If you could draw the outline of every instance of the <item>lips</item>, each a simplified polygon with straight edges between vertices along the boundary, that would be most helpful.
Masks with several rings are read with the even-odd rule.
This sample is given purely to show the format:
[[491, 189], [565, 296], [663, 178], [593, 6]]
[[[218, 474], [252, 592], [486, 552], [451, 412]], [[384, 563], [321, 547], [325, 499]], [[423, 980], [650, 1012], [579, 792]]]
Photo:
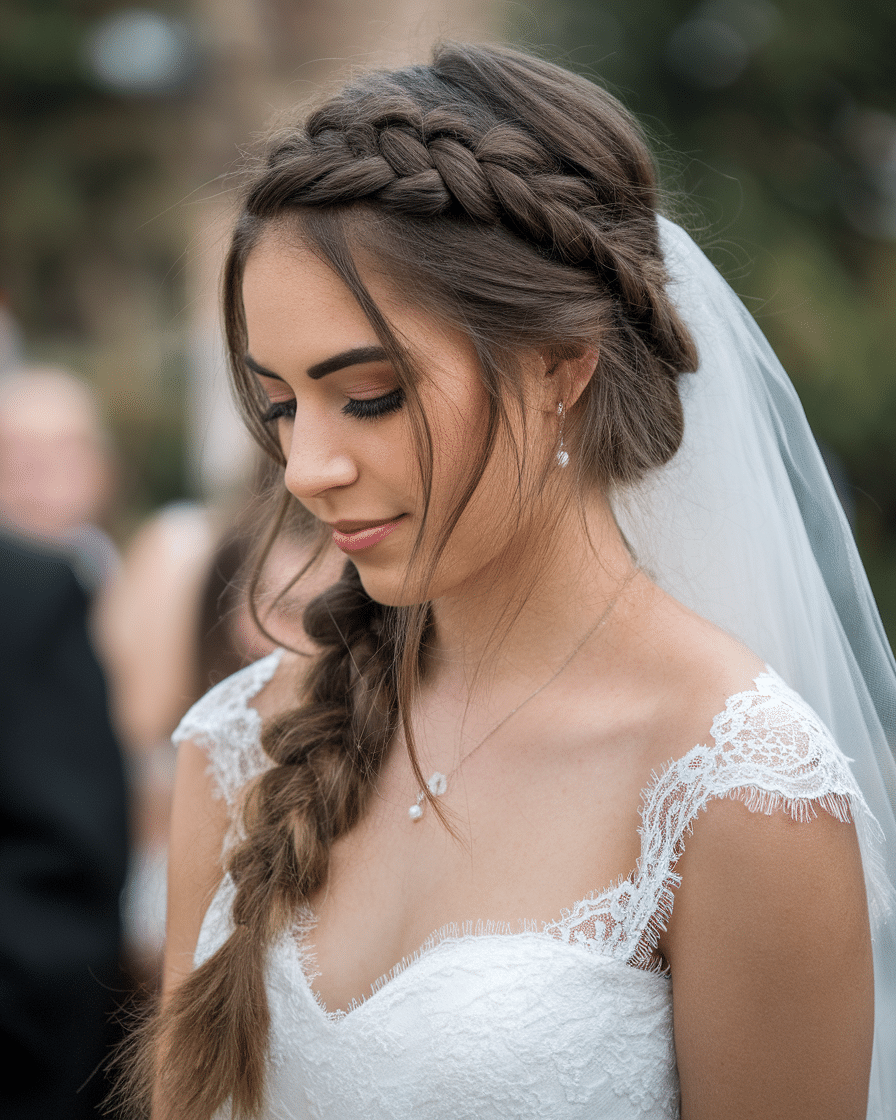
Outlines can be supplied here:
[[[342, 521], [331, 525], [334, 543], [344, 552], [353, 552], [373, 546], [392, 532], [398, 527], [405, 515], [403, 514], [387, 521], [365, 522]], [[351, 526], [352, 530], [345, 530], [342, 526]]]
[[343, 534], [350, 534], [355, 532], [380, 526], [398, 519], [394, 517], [375, 521], [340, 521], [333, 523], [329, 523], [331, 528], [336, 530]]

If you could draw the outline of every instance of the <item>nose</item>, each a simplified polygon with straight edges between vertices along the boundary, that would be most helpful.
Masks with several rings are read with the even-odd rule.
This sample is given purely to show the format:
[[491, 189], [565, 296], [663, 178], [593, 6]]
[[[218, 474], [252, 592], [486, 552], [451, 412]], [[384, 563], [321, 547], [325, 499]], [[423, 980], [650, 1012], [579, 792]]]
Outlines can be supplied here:
[[348, 486], [358, 478], [358, 470], [355, 461], [343, 448], [334, 446], [324, 428], [294, 422], [292, 430], [285, 472], [285, 484], [288, 491], [301, 501], [312, 498], [331, 488]]

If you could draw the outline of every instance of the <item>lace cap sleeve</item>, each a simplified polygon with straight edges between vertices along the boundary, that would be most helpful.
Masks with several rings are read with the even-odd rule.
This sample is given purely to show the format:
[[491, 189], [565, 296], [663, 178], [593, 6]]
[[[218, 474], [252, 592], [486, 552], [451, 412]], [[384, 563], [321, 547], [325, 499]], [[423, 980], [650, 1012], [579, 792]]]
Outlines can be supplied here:
[[235, 809], [239, 793], [247, 783], [271, 765], [260, 744], [261, 718], [249, 702], [272, 679], [284, 651], [278, 650], [268, 656], [244, 668], [216, 685], [189, 710], [171, 736], [175, 745], [190, 739], [208, 753], [209, 771], [214, 780], [216, 791], [225, 801], [231, 811]]
[[871, 837], [877, 826], [849, 768], [848, 762], [815, 712], [771, 669], [756, 677], [755, 689], [733, 695], [713, 722], [711, 745], [699, 745], [661, 771], [644, 793], [637, 892], [629, 931], [637, 948], [630, 962], [646, 968], [652, 959], [659, 937], [671, 915], [674, 893], [682, 879], [675, 869], [695, 820], [711, 799], [726, 797], [743, 801], [751, 811], [769, 814], [782, 810], [798, 821], [811, 820], [821, 808], [842, 821], [855, 821], [861, 839]]

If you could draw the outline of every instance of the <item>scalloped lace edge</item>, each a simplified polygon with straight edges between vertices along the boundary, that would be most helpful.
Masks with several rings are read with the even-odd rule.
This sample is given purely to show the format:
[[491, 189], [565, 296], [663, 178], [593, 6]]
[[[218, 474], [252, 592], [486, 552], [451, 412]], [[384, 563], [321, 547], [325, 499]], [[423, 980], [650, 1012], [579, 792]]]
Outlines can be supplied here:
[[[558, 941], [548, 930], [555, 923], [524, 919], [513, 922], [481, 919], [447, 923], [429, 935], [417, 949], [401, 958], [397, 963], [371, 983], [369, 994], [353, 998], [346, 1009], [329, 1010], [312, 983], [320, 975], [315, 951], [307, 938], [317, 924], [317, 918], [307, 910], [299, 920], [291, 924], [288, 932], [306, 985], [315, 1003], [326, 1018], [333, 1022], [339, 1022], [356, 1011], [423, 959], [446, 945], [498, 937], [534, 937], [552, 944], [566, 944], [574, 951], [589, 951], [583, 943]], [[637, 971], [655, 973], [661, 970], [646, 967]]]
[[[586, 951], [600, 953], [605, 943], [596, 937], [572, 941], [562, 937], [563, 926], [583, 903], [592, 902], [596, 905], [626, 884], [635, 886], [636, 880], [624, 874], [611, 886], [579, 901], [563, 911], [562, 917], [555, 920], [519, 919], [515, 922], [481, 919], [447, 923], [429, 935], [417, 949], [406, 955], [371, 983], [369, 994], [353, 998], [346, 1009], [329, 1010], [312, 983], [319, 975], [316, 953], [308, 938], [318, 923], [316, 916], [308, 908], [290, 927], [289, 932], [306, 985], [315, 1003], [328, 1020], [338, 1022], [357, 1010], [420, 960], [446, 944], [479, 938], [533, 936]], [[767, 815], [783, 810], [796, 821], [804, 823], [817, 817], [816, 804], [845, 824], [853, 821], [850, 795], [830, 794], [814, 798], [788, 798], [756, 787], [746, 786], [733, 789], [722, 795], [709, 794], [707, 802], [724, 797], [743, 802], [751, 812], [761, 812]], [[608, 953], [603, 955], [639, 972], [666, 977], [670, 974], [669, 966], [656, 956], [656, 946], [672, 915], [675, 892], [682, 878], [673, 870], [665, 877], [658, 901], [632, 954], [624, 958]], [[707, 805], [701, 805], [686, 826], [675, 849], [673, 864], [683, 855], [685, 838], [692, 834], [693, 824]]]
[[806, 823], [818, 816], [815, 806], [819, 806], [842, 823], [852, 823], [854, 818], [851, 794], [830, 793], [811, 798], [792, 798], [765, 790], [757, 786], [746, 785], [732, 788], [721, 794], [708, 792], [695, 809], [674, 845], [668, 871], [663, 880], [658, 897], [634, 953], [626, 962], [636, 968], [655, 968], [663, 974], [669, 974], [669, 966], [657, 958], [656, 952], [660, 937], [666, 932], [672, 915], [676, 890], [681, 884], [681, 876], [674, 869], [684, 853], [686, 839], [691, 836], [700, 813], [705, 811], [711, 801], [725, 799], [743, 802], [750, 812], [758, 812], [767, 815], [782, 811], [799, 823]]
[[[665, 874], [652, 890], [645, 881], [650, 869], [644, 865], [645, 845], [632, 872], [620, 875], [614, 883], [579, 900], [553, 921], [521, 919], [514, 923], [482, 919], [447, 924], [430, 934], [419, 948], [404, 957], [370, 985], [370, 994], [354, 998], [346, 1009], [328, 1010], [312, 983], [320, 975], [309, 937], [318, 920], [308, 906], [290, 925], [288, 933], [308, 990], [323, 1015], [336, 1022], [352, 1013], [424, 957], [445, 943], [483, 937], [533, 935], [599, 952], [642, 972], [668, 975], [668, 967], [656, 953], [656, 947], [672, 916], [675, 892], [682, 880], [674, 868], [680, 859], [697, 818], [711, 800], [724, 797], [742, 801], [750, 811], [768, 815], [781, 810], [803, 824], [817, 816], [817, 805], [844, 823], [861, 820], [867, 843], [862, 845], [867, 881], [875, 886], [871, 896], [872, 916], [888, 914], [896, 896], [886, 874], [883, 855], [873, 840], [876, 823], [857, 787], [854, 792], [830, 792], [811, 797], [792, 797], [748, 783], [718, 793], [705, 787], [693, 802], [693, 812], [674, 843]], [[596, 937], [564, 938], [564, 926], [586, 919], [585, 907], [597, 914], [600, 905], [627, 886], [636, 894], [649, 889], [654, 903], [633, 950], [626, 956], [609, 951], [608, 939]], [[769, 694], [763, 686], [769, 684], [809, 717], [819, 718], [769, 665], [753, 679], [754, 687], [731, 695], [713, 721], [710, 732], [714, 749], [721, 750], [727, 740], [716, 735], [723, 721], [746, 696]], [[269, 682], [278, 667], [283, 650], [277, 650], [242, 670], [246, 675], [232, 701], [261, 719], [248, 702]], [[686, 753], [653, 771], [640, 796], [641, 821], [661, 782], [686, 767], [689, 759], [707, 746], [698, 743]], [[190, 714], [174, 734], [214, 746], [215, 735], [203, 729], [181, 732]], [[210, 759], [210, 772], [218, 776]]]

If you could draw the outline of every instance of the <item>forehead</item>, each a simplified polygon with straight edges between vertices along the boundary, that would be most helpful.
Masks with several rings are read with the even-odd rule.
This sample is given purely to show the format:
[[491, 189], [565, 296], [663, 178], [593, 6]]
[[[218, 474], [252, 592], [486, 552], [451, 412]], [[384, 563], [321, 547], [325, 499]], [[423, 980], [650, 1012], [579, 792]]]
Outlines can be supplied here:
[[[281, 374], [297, 367], [305, 368], [345, 350], [381, 345], [376, 332], [346, 284], [307, 243], [276, 230], [267, 231], [248, 256], [244, 270], [243, 297], [250, 353], [256, 361]], [[428, 310], [404, 296], [367, 257], [362, 256], [356, 262], [360, 278], [423, 380], [449, 386], [458, 375], [479, 377], [480, 368], [474, 344], [467, 334], [446, 324]]]
[[340, 349], [377, 344], [375, 332], [348, 288], [329, 266], [303, 242], [271, 232], [265, 234], [250, 253], [245, 265], [242, 292], [251, 354], [259, 361], [265, 361], [261, 349], [301, 351], [309, 364], [331, 355], [336, 341]]

